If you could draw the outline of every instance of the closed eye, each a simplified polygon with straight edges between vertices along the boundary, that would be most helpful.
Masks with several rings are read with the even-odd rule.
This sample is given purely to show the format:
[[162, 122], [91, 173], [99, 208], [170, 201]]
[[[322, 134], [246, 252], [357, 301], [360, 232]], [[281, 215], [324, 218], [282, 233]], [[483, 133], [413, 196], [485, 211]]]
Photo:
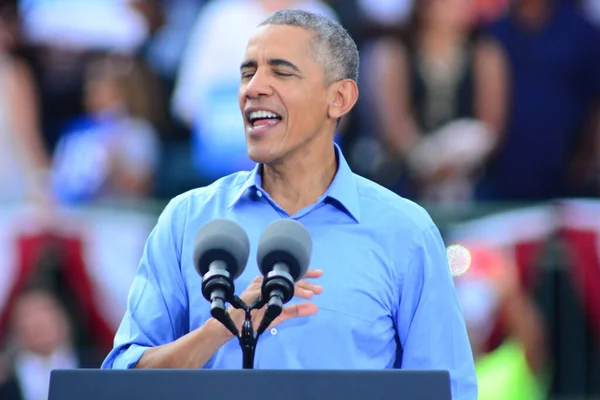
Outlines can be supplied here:
[[278, 76], [285, 77], [290, 77], [294, 75], [290, 73], [288, 73], [280, 72], [276, 72], [274, 73]]

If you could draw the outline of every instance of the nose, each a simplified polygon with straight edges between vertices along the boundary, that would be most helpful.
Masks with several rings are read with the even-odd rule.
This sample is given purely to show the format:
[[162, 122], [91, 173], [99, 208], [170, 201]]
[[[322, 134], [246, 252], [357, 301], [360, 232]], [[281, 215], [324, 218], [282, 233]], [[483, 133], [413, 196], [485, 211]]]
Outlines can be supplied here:
[[269, 80], [265, 73], [258, 69], [249, 81], [245, 85], [243, 90], [244, 96], [248, 99], [254, 99], [265, 96], [268, 96], [272, 94], [272, 88], [270, 84]]

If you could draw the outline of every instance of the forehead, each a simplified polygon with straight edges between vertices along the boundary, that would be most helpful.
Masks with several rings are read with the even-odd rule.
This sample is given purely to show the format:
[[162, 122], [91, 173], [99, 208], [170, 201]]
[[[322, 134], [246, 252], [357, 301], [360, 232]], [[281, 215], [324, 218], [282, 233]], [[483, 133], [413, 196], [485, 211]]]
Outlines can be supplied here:
[[259, 62], [263, 59], [274, 58], [284, 58], [289, 59], [299, 63], [304, 60], [311, 54], [313, 34], [309, 31], [300, 27], [280, 25], [266, 25], [258, 28], [250, 39], [247, 46], [245, 59], [254, 59]]

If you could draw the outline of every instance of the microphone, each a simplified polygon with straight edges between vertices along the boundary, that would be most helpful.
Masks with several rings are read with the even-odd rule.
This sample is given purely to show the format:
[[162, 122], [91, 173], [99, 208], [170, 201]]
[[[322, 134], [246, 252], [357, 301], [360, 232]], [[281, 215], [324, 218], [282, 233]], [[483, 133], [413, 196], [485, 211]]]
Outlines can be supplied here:
[[312, 240], [306, 228], [296, 220], [290, 219], [280, 219], [269, 224], [261, 236], [257, 253], [257, 262], [261, 272], [264, 277], [261, 294], [263, 301], [268, 301], [264, 316], [256, 334], [262, 334], [272, 322], [282, 311], [284, 304], [290, 301], [294, 294], [295, 283], [306, 274], [310, 261], [312, 249]]
[[233, 298], [235, 289], [234, 282], [244, 271], [249, 257], [249, 239], [243, 228], [234, 221], [223, 219], [215, 219], [204, 225], [197, 233], [195, 238], [193, 260], [195, 268], [202, 278], [202, 294], [211, 304], [211, 316], [237, 331], [237, 329], [226, 312], [225, 303]]

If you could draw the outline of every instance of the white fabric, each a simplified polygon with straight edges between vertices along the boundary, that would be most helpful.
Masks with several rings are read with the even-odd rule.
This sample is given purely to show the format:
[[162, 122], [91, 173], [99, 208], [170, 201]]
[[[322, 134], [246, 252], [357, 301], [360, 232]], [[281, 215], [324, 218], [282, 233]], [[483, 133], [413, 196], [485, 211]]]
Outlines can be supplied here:
[[[128, 293], [141, 256], [146, 239], [156, 222], [157, 214], [108, 208], [73, 208], [56, 212], [55, 229], [57, 234], [73, 238], [82, 242], [83, 260], [86, 271], [92, 285], [95, 303], [102, 317], [112, 329], [116, 330], [125, 311]], [[0, 313], [4, 312], [19, 273], [20, 264], [17, 249], [17, 239], [23, 235], [34, 235], [50, 228], [36, 222], [35, 213], [32, 208], [18, 205], [11, 206], [0, 202], [0, 277]]]
[[21, 6], [21, 11], [23, 15], [23, 29], [25, 38], [30, 42], [77, 49], [100, 49], [117, 51], [127, 53], [132, 52], [142, 44], [148, 35], [148, 27], [143, 17], [128, 4], [130, 0], [25, 0]]
[[596, 251], [598, 260], [600, 260], [600, 201], [593, 199], [572, 199], [568, 200], [563, 200], [559, 202], [561, 215], [561, 227], [563, 228], [596, 233]]
[[73, 369], [77, 368], [79, 363], [76, 354], [69, 348], [61, 348], [48, 357], [43, 357], [37, 354], [25, 352], [17, 356], [15, 365], [16, 373], [22, 395], [24, 400], [47, 400], [50, 376], [50, 372], [55, 369]]
[[475, 240], [479, 243], [502, 249], [510, 249], [515, 245], [522, 242], [543, 240], [556, 230], [558, 225], [554, 207], [543, 205], [523, 208], [496, 213], [457, 224], [450, 229], [448, 241], [458, 243], [465, 240]]
[[103, 318], [108, 324], [110, 328], [116, 331], [126, 310], [127, 298], [143, 249], [146, 240], [156, 221], [156, 215], [123, 210], [93, 208], [66, 212], [62, 220], [74, 236], [81, 239], [83, 246], [83, 259], [87, 274], [92, 285], [94, 300]]
[[457, 294], [468, 330], [472, 337], [482, 341], [487, 340], [494, 326], [500, 304], [500, 299], [499, 294], [492, 281], [486, 278], [467, 278], [462, 276], [455, 279], [455, 285]]

